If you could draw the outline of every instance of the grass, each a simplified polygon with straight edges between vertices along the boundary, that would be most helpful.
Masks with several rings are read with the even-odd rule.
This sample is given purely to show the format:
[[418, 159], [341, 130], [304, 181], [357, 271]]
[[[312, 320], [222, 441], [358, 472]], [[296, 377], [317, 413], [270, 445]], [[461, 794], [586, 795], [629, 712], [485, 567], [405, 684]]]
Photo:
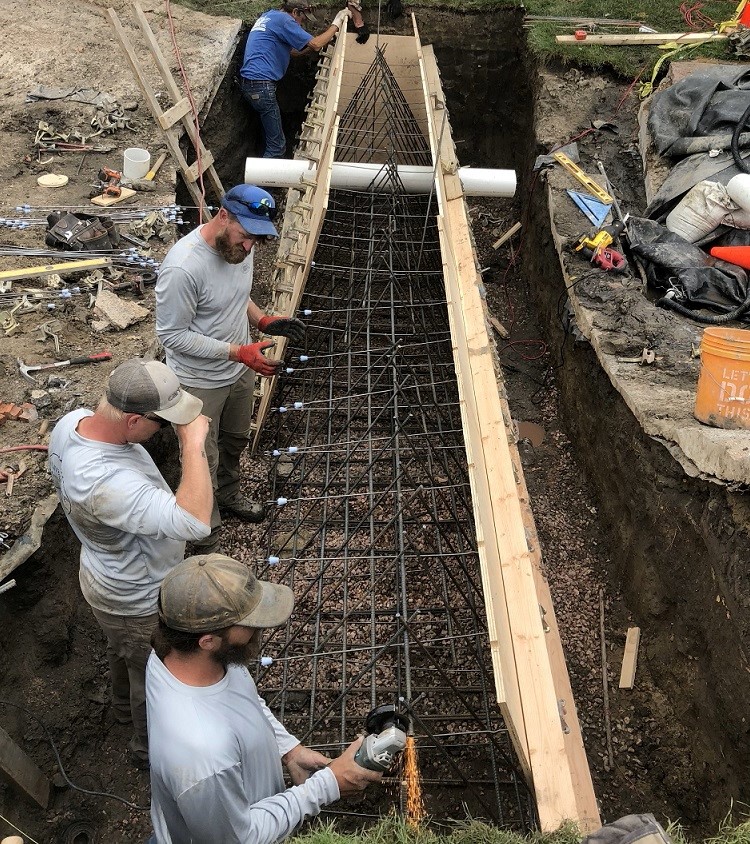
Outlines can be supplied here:
[[425, 827], [413, 828], [399, 817], [389, 816], [373, 826], [351, 833], [341, 833], [333, 822], [314, 822], [311, 830], [293, 838], [295, 844], [578, 844], [580, 838], [574, 826], [565, 826], [552, 835], [533, 834], [526, 837], [510, 831], [490, 826], [475, 820], [458, 822], [448, 831], [437, 832]]
[[[679, 9], [681, 0], [529, 0], [514, 2], [510, 0], [416, 0], [412, 3], [404, 0], [405, 9], [417, 11], [430, 8], [477, 13], [524, 7], [529, 15], [566, 16], [579, 15], [604, 21], [606, 17], [638, 21], [662, 32], [685, 32], [689, 30]], [[556, 34], [572, 34], [574, 26], [568, 23], [534, 22], [528, 31], [528, 43], [531, 50], [542, 62], [557, 61], [567, 64], [612, 70], [626, 78], [634, 78], [642, 73], [642, 79], [649, 79], [652, 68], [665, 51], [657, 47], [609, 47], [582, 44], [562, 45], [555, 41]], [[272, 0], [175, 0], [181, 5], [211, 14], [227, 15], [252, 22], [263, 10], [280, 5]], [[702, 14], [717, 24], [731, 18], [739, 0], [688, 0], [687, 6], [699, 5]], [[692, 48], [683, 54], [690, 58], [702, 57], [729, 61], [734, 60], [725, 41]], [[370, 21], [375, 20], [376, 2], [364, 0], [365, 14]], [[597, 32], [632, 32], [636, 30], [608, 27], [603, 23], [597, 26]], [[322, 8], [330, 6], [332, 11], [344, 3], [319, 3]], [[328, 18], [324, 12], [319, 17], [324, 21]]]
[[[529, 31], [529, 45], [533, 52], [544, 60], [557, 59], [565, 63], [572, 63], [594, 67], [610, 68], [630, 79], [642, 72], [647, 80], [650, 76], [650, 70], [665, 51], [657, 47], [617, 47], [579, 44], [561, 45], [556, 43], [554, 35], [573, 32], [573, 25], [537, 21]], [[615, 3], [610, 0], [527, 0], [526, 6], [529, 15], [566, 16], [577, 15], [604, 20], [608, 17], [640, 22], [658, 31], [680, 33], [690, 31], [679, 9], [680, 3], [676, 0], [620, 0]], [[732, 0], [703, 0], [700, 12], [717, 24], [729, 19], [734, 13], [737, 3]], [[687, 58], [706, 57], [724, 60], [733, 60], [725, 41], [701, 46], [685, 51]], [[603, 23], [597, 27], [597, 32], [634, 32], [632, 29], [608, 27]], [[696, 4], [696, 0], [690, 0], [689, 6]]]
[[[448, 830], [435, 831], [427, 828], [412, 828], [397, 816], [388, 816], [375, 825], [356, 832], [341, 833], [333, 822], [314, 821], [309, 830], [293, 838], [294, 844], [579, 844], [581, 837], [574, 826], [568, 825], [551, 834], [533, 833], [525, 836], [473, 820], [458, 822]], [[736, 817], [731, 811], [720, 825], [716, 834], [699, 842], [688, 837], [683, 827], [677, 822], [667, 823], [664, 828], [675, 844], [750, 844], [750, 820], [746, 811], [738, 812]]]

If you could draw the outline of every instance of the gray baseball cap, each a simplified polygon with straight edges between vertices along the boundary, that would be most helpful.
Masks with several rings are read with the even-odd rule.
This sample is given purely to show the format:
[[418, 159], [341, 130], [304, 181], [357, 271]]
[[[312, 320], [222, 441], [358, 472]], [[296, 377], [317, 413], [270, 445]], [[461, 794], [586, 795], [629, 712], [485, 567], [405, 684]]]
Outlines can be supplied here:
[[197, 418], [203, 407], [202, 401], [181, 389], [179, 382], [175, 374], [163, 363], [153, 360], [135, 358], [126, 361], [118, 366], [111, 374], [108, 382], [106, 395], [108, 403], [126, 413], [146, 414], [151, 413], [176, 424], [187, 424]]
[[286, 622], [293, 610], [294, 598], [292, 590], [287, 586], [257, 579], [247, 564], [221, 554], [214, 553], [189, 557], [170, 570], [162, 582], [159, 595], [159, 616], [169, 628], [186, 632], [210, 632], [234, 625], [256, 628], [276, 627]]

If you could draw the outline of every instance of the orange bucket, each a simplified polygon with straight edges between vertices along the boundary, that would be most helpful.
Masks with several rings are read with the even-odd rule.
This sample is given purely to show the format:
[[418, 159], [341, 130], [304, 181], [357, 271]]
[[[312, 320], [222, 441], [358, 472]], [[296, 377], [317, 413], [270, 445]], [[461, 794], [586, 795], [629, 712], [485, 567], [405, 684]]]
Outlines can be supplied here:
[[694, 415], [700, 421], [711, 426], [728, 429], [750, 429], [750, 330], [719, 327], [709, 327], [704, 330], [701, 345], [701, 367], [698, 382]]

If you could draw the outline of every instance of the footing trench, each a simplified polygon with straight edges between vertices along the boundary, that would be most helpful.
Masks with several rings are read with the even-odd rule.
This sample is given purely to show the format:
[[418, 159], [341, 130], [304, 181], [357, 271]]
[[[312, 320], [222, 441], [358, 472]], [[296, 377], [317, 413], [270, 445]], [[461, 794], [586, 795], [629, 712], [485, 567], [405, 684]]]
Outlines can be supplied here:
[[[323, 59], [297, 156], [315, 163], [314, 176], [289, 193], [275, 280], [276, 311], [299, 314], [308, 324], [305, 347], [286, 349], [287, 370], [261, 399], [255, 448], [272, 456], [270, 517], [258, 548], [257, 574], [293, 587], [296, 611], [286, 626], [267, 634], [258, 686], [286, 726], [306, 744], [335, 753], [357, 733], [368, 710], [393, 702], [410, 718], [410, 763], [394, 782], [392, 802], [411, 818], [473, 815], [518, 828], [553, 828], [568, 817], [586, 830], [600, 825], [548, 592], [539, 572], [538, 546], [529, 513], [522, 508], [525, 488], [514, 448], [509, 446], [479, 292], [479, 282], [444, 102], [432, 51], [421, 47], [416, 37], [381, 36], [349, 62], [344, 37]], [[366, 191], [328, 190], [332, 161], [380, 163], [382, 168]], [[397, 174], [403, 163], [435, 167], [434, 187], [429, 194], [407, 194]], [[482, 361], [492, 385], [487, 392], [476, 372]], [[466, 314], [482, 316], [473, 328]]]

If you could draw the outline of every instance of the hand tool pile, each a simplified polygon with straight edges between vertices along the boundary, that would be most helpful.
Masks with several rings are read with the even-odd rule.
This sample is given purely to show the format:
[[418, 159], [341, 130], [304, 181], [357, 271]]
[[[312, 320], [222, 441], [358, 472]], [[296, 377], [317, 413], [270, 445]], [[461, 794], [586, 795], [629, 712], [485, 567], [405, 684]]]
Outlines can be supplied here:
[[[594, 232], [581, 234], [573, 243], [573, 252], [587, 259], [598, 268], [608, 272], [625, 273], [628, 269], [628, 262], [624, 254], [612, 246], [617, 240], [628, 236], [627, 224], [628, 214], [623, 215], [602, 162], [598, 161], [597, 166], [605, 181], [607, 189], [602, 188], [593, 178], [589, 176], [564, 153], [557, 151], [552, 154], [552, 158], [589, 191], [591, 195], [567, 191], [579, 209], [590, 219], [594, 219], [593, 215], [595, 210], [599, 221]], [[602, 224], [611, 210], [616, 218], [612, 224]]]

